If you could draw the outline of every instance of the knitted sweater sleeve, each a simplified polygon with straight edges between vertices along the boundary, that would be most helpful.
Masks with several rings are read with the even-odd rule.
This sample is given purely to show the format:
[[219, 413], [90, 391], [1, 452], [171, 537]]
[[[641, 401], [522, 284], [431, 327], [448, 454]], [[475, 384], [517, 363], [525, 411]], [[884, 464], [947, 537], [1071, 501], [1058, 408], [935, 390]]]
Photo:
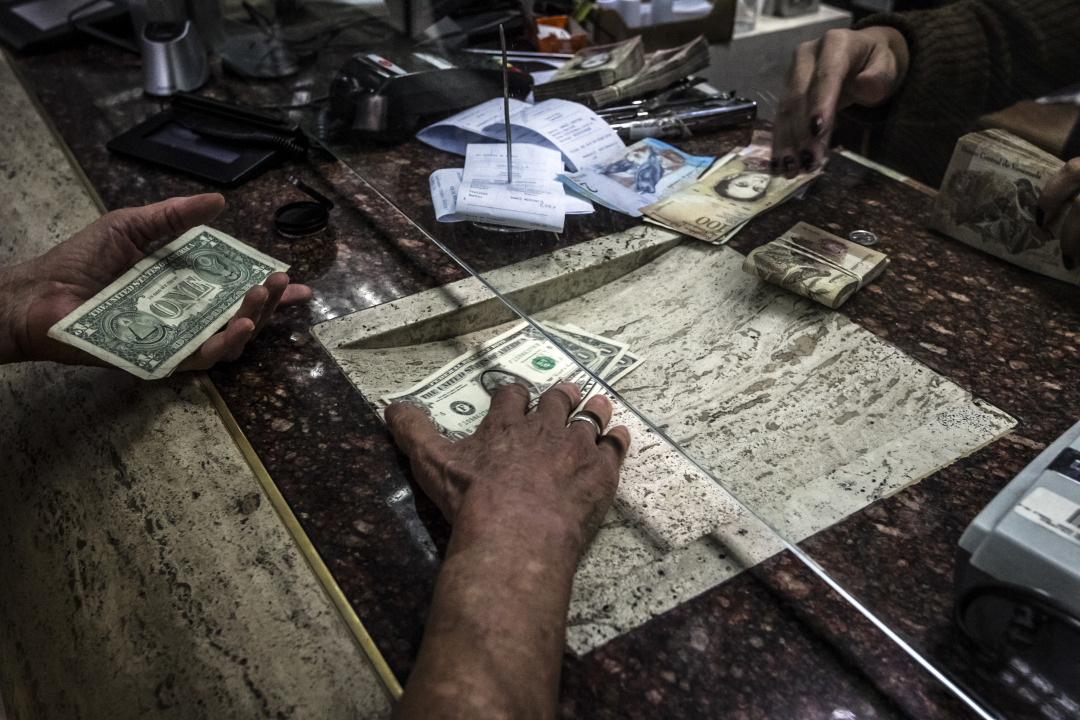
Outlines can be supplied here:
[[1034, 97], [1080, 81], [1080, 0], [962, 0], [934, 10], [872, 16], [858, 26], [883, 25], [894, 27], [906, 37], [910, 54], [910, 68], [901, 89], [886, 108], [886, 122], [881, 151], [883, 160], [915, 177], [935, 185], [939, 183], [958, 136], [971, 130], [979, 115], [1002, 108], [1024, 97]]

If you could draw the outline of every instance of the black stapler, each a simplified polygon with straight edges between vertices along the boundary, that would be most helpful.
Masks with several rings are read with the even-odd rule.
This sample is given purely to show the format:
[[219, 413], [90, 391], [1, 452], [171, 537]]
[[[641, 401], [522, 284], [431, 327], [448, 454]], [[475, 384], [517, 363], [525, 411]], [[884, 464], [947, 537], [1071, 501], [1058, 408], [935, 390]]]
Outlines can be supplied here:
[[[345, 63], [332, 81], [330, 93], [330, 118], [337, 131], [350, 134], [352, 138], [399, 143], [428, 122], [503, 95], [503, 77], [501, 61], [496, 57], [440, 48], [420, 46], [408, 49], [389, 47], [356, 54]], [[523, 100], [532, 90], [532, 77], [522, 69], [511, 67], [508, 75], [509, 95]]]
[[242, 106], [184, 93], [176, 93], [167, 109], [106, 143], [109, 150], [171, 168], [229, 188], [241, 184], [290, 157], [303, 157], [308, 146], [308, 140], [298, 125], [277, 113]]

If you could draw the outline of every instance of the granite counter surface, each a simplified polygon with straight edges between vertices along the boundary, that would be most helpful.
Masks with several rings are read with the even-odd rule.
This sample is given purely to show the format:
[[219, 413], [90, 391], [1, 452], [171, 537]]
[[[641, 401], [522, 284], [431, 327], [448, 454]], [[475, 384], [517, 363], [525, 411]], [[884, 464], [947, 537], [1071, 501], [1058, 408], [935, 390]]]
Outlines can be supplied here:
[[[953, 552], [963, 528], [1006, 482], [1073, 421], [1080, 385], [1076, 331], [1080, 291], [1002, 263], [926, 230], [929, 195], [838, 156], [804, 201], [783, 206], [753, 221], [731, 244], [742, 252], [768, 241], [802, 220], [842, 235], [857, 228], [873, 230], [893, 260], [887, 273], [841, 309], [849, 318], [1022, 421], [1016, 432], [806, 541], [803, 549], [874, 613], [956, 677], [1015, 718], [1036, 711], [980, 662], [951, 622]], [[226, 194], [228, 206], [216, 225], [293, 266], [291, 276], [316, 291], [311, 306], [281, 311], [239, 361], [213, 369], [212, 380], [396, 675], [403, 680], [411, 668], [448, 529], [425, 498], [414, 495], [407, 471], [381, 423], [308, 332], [313, 324], [464, 277], [464, 273], [367, 183], [330, 158], [313, 151], [308, 163], [292, 162]], [[970, 714], [957, 699], [787, 551], [583, 657], [565, 657], [560, 712], [565, 717], [697, 717], [952, 718]], [[137, 60], [106, 47], [89, 45], [20, 60], [20, 66], [108, 208], [206, 190], [202, 183], [107, 153], [103, 143], [158, 108], [140, 95]], [[330, 228], [318, 235], [292, 242], [273, 233], [272, 209], [299, 197], [284, 174], [294, 173], [338, 202]], [[618, 227], [622, 220], [600, 214], [557, 237], [535, 233], [501, 255], [476, 247], [472, 260], [483, 271]], [[407, 169], [435, 162], [424, 148], [408, 146], [364, 151], [405, 175], [401, 206], [424, 204]], [[748, 129], [688, 142], [688, 151], [716, 154], [747, 141]]]

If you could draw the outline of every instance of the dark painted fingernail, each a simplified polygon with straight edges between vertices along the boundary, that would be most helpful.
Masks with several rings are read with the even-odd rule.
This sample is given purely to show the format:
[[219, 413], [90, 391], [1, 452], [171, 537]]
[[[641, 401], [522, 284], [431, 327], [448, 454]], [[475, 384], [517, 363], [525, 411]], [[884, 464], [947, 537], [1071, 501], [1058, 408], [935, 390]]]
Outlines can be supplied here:
[[784, 170], [785, 173], [794, 172], [796, 168], [796, 166], [794, 158], [790, 156], [785, 156], [782, 161]]
[[1064, 255], [1064, 253], [1062, 257], [1063, 263], [1065, 269], [1072, 271], [1075, 267], [1075, 261], [1071, 255]]
[[1038, 227], [1042, 228], [1045, 220], [1045, 214], [1042, 208], [1037, 206], [1035, 210], [1035, 220]]
[[772, 175], [779, 175], [779, 161], [774, 158], [770, 162], [770, 166]]
[[802, 150], [800, 156], [801, 164], [803, 171], [810, 171], [814, 162], [813, 154], [808, 150]]
[[811, 135], [815, 137], [819, 136], [824, 131], [824, 120], [819, 116], [815, 116], [811, 119], [810, 128]]

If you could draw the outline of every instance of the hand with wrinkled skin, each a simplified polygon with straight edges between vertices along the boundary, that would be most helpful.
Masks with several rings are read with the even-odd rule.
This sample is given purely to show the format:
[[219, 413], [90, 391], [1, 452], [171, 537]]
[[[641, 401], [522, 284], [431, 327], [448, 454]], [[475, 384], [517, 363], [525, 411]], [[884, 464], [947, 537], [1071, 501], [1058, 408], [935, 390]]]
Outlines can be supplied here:
[[800, 171], [807, 172], [820, 168], [835, 124], [837, 111], [853, 104], [872, 107], [888, 101], [901, 86], [907, 73], [909, 55], [906, 41], [899, 31], [890, 27], [871, 26], [857, 31], [836, 29], [827, 31], [822, 37], [802, 44], [797, 49], [787, 74], [773, 131], [772, 161], [774, 174], [794, 178]]
[[[218, 193], [176, 198], [141, 207], [111, 211], [44, 254], [19, 264], [0, 269], [0, 363], [46, 360], [67, 364], [109, 366], [87, 352], [48, 337], [48, 330], [143, 259], [159, 241], [175, 238], [193, 227], [210, 222], [224, 207], [224, 198]], [[235, 360], [279, 306], [307, 302], [312, 296], [308, 286], [290, 283], [286, 273], [274, 273], [261, 285], [251, 288], [245, 295], [239, 310], [223, 330], [212, 336], [178, 366], [177, 371], [208, 368], [218, 362]]]
[[[452, 524], [452, 534], [441, 569], [418, 658], [393, 717], [397, 718], [554, 718], [571, 588], [576, 565], [611, 503], [617, 487], [619, 467], [631, 441], [627, 428], [620, 426], [599, 435], [588, 422], [568, 422], [570, 411], [581, 398], [576, 386], [562, 382], [543, 394], [534, 412], [526, 413], [529, 395], [522, 386], [509, 384], [494, 393], [489, 412], [473, 435], [455, 443], [443, 438], [421, 409], [400, 403], [387, 407], [386, 420], [395, 440], [409, 458], [414, 478]], [[611, 418], [611, 403], [605, 396], [595, 396], [583, 408], [596, 414], [604, 427]]]
[[1074, 268], [1077, 256], [1080, 252], [1080, 158], [1074, 158], [1065, 164], [1061, 170], [1049, 179], [1043, 188], [1039, 198], [1037, 213], [1040, 227], [1048, 227], [1057, 222], [1061, 222], [1061, 249], [1065, 266], [1068, 270]]

